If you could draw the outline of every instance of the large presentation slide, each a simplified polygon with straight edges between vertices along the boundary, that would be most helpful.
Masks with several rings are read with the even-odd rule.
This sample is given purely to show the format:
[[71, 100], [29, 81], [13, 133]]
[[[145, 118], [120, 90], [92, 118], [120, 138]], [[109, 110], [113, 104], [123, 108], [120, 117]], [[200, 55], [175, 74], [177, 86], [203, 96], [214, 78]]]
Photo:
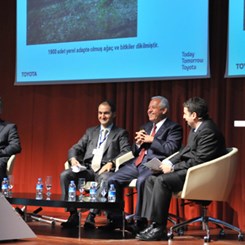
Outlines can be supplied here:
[[91, 83], [108, 82], [152, 80], [173, 79], [200, 78], [209, 77], [208, 13], [208, 0], [94, 0], [17, 0], [17, 47], [15, 85], [32, 84]]
[[229, 0], [228, 33], [228, 41], [227, 58], [226, 77], [241, 77], [245, 76], [245, 0]]

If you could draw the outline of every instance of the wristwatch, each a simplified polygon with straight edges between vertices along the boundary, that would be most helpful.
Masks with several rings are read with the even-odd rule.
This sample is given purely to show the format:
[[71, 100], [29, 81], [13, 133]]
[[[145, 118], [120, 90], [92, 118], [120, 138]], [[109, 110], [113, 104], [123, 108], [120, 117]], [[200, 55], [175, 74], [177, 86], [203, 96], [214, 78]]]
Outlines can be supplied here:
[[116, 164], [114, 160], [110, 160], [110, 161], [113, 165], [113, 167], [116, 167]]

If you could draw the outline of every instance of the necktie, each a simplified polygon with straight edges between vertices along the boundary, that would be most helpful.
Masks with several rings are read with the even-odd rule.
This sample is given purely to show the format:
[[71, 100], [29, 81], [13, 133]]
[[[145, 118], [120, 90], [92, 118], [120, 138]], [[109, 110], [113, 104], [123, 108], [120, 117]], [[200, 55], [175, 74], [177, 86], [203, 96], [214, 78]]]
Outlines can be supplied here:
[[101, 136], [99, 140], [99, 143], [98, 148], [101, 148], [101, 146], [105, 141], [107, 137], [108, 130], [106, 129], [102, 129], [101, 132]]
[[95, 173], [96, 172], [100, 169], [101, 162], [103, 155], [104, 144], [106, 140], [108, 131], [107, 129], [102, 129], [101, 132], [101, 134], [99, 138], [98, 146], [95, 153], [93, 157], [91, 166]]
[[[140, 165], [144, 157], [147, 150], [145, 150], [147, 149], [143, 147], [140, 152], [138, 157], [137, 157], [135, 161], [135, 165], [138, 166]], [[153, 136], [155, 136], [157, 126], [154, 124], [153, 131], [152, 129], [151, 136], [155, 137]]]

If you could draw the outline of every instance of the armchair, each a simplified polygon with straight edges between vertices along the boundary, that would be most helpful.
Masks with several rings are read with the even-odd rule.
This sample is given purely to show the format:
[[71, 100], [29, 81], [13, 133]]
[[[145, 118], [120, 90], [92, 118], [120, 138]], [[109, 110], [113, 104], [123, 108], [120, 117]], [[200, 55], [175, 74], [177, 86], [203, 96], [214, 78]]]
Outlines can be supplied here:
[[204, 236], [204, 242], [210, 242], [210, 230], [208, 225], [209, 221], [215, 224], [221, 228], [220, 235], [224, 234], [224, 227], [227, 227], [237, 232], [238, 232], [238, 240], [243, 240], [243, 236], [240, 229], [224, 221], [211, 217], [207, 215], [207, 208], [209, 204], [213, 201], [221, 201], [226, 202], [232, 189], [233, 184], [236, 172], [238, 149], [233, 147], [227, 149], [228, 153], [222, 156], [215, 159], [193, 167], [189, 168], [186, 177], [183, 189], [177, 196], [182, 199], [190, 200], [197, 204], [201, 205], [202, 211], [201, 216], [182, 222], [171, 227], [168, 236], [171, 240], [174, 237], [173, 232], [182, 228], [189, 224], [196, 222], [201, 222], [203, 227], [206, 231], [206, 236]]

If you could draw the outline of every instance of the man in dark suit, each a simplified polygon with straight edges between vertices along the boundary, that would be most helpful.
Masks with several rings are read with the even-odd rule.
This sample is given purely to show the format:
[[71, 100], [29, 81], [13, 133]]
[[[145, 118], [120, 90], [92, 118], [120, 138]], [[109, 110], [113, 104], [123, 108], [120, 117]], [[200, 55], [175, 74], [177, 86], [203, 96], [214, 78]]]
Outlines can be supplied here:
[[[0, 118], [0, 183], [2, 183], [3, 178], [7, 176], [6, 172], [7, 162], [11, 155], [16, 154], [21, 152], [21, 147], [16, 125], [12, 123], [5, 121]], [[3, 104], [1, 97], [0, 98], [0, 115], [2, 114]]]
[[168, 160], [163, 160], [158, 173], [151, 176], [146, 180], [143, 197], [142, 212], [141, 216], [146, 218], [150, 221], [152, 221], [151, 225], [139, 233], [136, 237], [140, 240], [149, 241], [167, 239], [166, 229], [169, 207], [173, 191], [174, 192], [178, 192], [182, 190], [188, 168], [216, 158], [226, 153], [225, 141], [223, 136], [214, 123], [208, 116], [208, 107], [206, 101], [198, 97], [194, 97], [185, 102], [183, 106], [184, 108], [183, 117], [191, 128], [188, 139], [188, 143], [179, 153]]
[[[115, 107], [110, 101], [103, 101], [98, 107], [98, 119], [101, 125], [87, 129], [85, 133], [77, 143], [71, 147], [68, 153], [68, 160], [71, 165], [71, 168], [62, 172], [60, 178], [61, 187], [63, 196], [67, 198], [68, 192], [68, 187], [71, 180], [75, 180], [76, 185], [79, 178], [84, 178], [88, 181], [96, 180], [99, 186], [102, 180], [106, 181], [110, 175], [115, 171], [115, 159], [120, 156], [130, 151], [131, 149], [128, 138], [128, 134], [126, 130], [116, 127], [113, 123], [116, 113]], [[73, 227], [78, 225], [78, 215], [76, 210], [70, 209], [71, 214], [67, 222], [62, 223], [62, 227]], [[84, 224], [94, 228], [94, 216], [89, 215], [88, 222]], [[75, 170], [77, 166], [82, 166], [87, 167], [82, 171], [76, 172]]]
[[[167, 114], [169, 109], [169, 102], [165, 97], [159, 96], [152, 97], [148, 107], [148, 112], [149, 121], [137, 133], [136, 131], [135, 143], [133, 147], [133, 151], [135, 158], [127, 163], [108, 179], [108, 184], [114, 184], [116, 188], [117, 200], [123, 200], [123, 187], [126, 187], [133, 179], [137, 178], [137, 200], [135, 217], [135, 223], [132, 228], [137, 230], [146, 225], [146, 220], [142, 220], [140, 217], [143, 191], [145, 179], [153, 173], [143, 164], [155, 157], [156, 157], [162, 160], [169, 156], [180, 149], [182, 140], [182, 130], [181, 126], [167, 118]], [[113, 230], [120, 226], [121, 226], [121, 217], [117, 214], [108, 213], [108, 221], [107, 225], [100, 228], [106, 230]]]

